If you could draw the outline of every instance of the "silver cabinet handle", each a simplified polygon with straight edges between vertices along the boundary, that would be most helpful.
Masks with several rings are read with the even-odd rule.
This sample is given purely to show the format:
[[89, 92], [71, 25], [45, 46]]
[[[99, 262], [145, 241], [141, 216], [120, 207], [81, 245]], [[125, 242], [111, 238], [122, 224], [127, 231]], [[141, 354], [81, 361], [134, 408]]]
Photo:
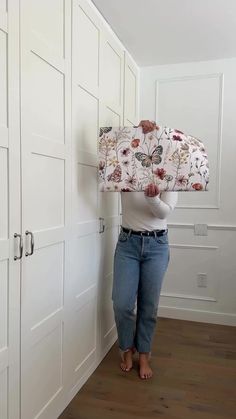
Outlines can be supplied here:
[[20, 239], [19, 244], [20, 256], [14, 256], [14, 260], [18, 260], [22, 258], [23, 252], [23, 239], [21, 234], [14, 233], [14, 238], [15, 238], [19, 237]]
[[99, 218], [100, 222], [100, 228], [99, 233], [103, 233], [105, 230], [104, 218], [102, 217]]
[[26, 235], [30, 235], [31, 237], [31, 250], [30, 252], [26, 252], [25, 255], [25, 256], [29, 256], [33, 254], [34, 252], [34, 237], [32, 232], [27, 230], [25, 232]]

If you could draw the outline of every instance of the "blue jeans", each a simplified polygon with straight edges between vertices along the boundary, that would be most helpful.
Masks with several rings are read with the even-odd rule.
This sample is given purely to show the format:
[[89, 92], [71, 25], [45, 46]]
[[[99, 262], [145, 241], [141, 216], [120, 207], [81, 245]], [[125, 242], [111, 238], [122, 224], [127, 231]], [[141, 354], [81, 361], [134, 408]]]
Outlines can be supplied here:
[[[132, 234], [125, 232], [121, 229], [116, 246], [114, 257], [113, 280], [112, 296], [114, 313], [118, 336], [119, 349], [124, 352], [130, 348], [135, 347], [138, 352], [147, 352], [151, 353], [151, 347], [157, 321], [157, 313], [160, 294], [164, 275], [168, 266], [170, 254], [167, 230], [163, 236], [141, 236]], [[136, 299], [137, 297], [137, 316], [134, 312]]]

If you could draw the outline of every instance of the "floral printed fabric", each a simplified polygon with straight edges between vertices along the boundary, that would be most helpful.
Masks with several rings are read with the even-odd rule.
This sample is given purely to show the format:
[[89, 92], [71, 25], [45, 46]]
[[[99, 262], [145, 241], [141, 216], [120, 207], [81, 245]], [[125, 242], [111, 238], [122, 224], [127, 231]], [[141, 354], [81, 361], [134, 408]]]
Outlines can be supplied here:
[[198, 139], [179, 130], [166, 127], [157, 126], [156, 130], [144, 135], [141, 127], [106, 127], [100, 128], [99, 145], [99, 191], [125, 191], [129, 192], [134, 191], [143, 191], [148, 184], [153, 183], [157, 185], [161, 191], [204, 191], [208, 190], [209, 177], [209, 168], [207, 155], [203, 143]]

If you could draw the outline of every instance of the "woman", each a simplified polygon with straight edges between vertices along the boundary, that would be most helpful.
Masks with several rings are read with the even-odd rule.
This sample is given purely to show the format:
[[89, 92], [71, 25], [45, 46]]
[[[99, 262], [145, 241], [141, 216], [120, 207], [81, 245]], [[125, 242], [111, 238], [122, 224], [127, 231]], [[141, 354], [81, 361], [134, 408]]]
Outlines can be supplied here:
[[[151, 184], [146, 187], [145, 192], [121, 192], [122, 214], [122, 224], [114, 256], [114, 269], [112, 294], [113, 306], [118, 336], [119, 348], [122, 360], [120, 365], [123, 371], [130, 371], [132, 367], [132, 356], [135, 351], [139, 352], [139, 372], [140, 378], [145, 379], [152, 377], [153, 373], [149, 363], [151, 352], [151, 346], [157, 320], [157, 312], [162, 283], [169, 261], [169, 253], [168, 234], [166, 218], [174, 208], [177, 202], [177, 192], [160, 192], [157, 185]], [[157, 125], [153, 122], [145, 120], [140, 122], [144, 134], [153, 131]], [[134, 311], [136, 299], [137, 297], [137, 317]]]

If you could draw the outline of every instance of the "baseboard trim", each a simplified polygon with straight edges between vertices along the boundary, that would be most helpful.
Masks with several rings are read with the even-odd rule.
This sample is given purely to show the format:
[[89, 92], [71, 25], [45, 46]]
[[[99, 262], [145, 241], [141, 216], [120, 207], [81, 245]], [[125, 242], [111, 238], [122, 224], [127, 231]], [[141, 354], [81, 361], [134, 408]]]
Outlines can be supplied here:
[[183, 320], [192, 321], [215, 324], [231, 326], [236, 326], [236, 314], [230, 313], [224, 313], [190, 309], [164, 306], [159, 305], [158, 313], [158, 317], [162, 317]]

